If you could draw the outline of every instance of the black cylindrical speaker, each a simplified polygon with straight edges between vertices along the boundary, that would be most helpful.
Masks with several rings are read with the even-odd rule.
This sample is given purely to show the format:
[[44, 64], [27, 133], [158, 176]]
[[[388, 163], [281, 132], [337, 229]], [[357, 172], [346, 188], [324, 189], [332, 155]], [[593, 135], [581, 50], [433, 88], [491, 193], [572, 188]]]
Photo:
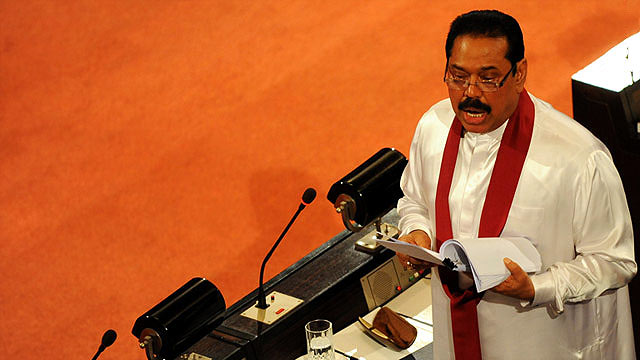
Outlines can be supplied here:
[[397, 202], [403, 195], [400, 185], [400, 180], [402, 173], [408, 162], [405, 156], [397, 150], [390, 148], [383, 148], [339, 181], [332, 185], [327, 195], [327, 199], [335, 204], [341, 193], [350, 196], [356, 203], [355, 213], [352, 220], [361, 225], [365, 226], [385, 214], [396, 206]]
[[203, 336], [217, 326], [222, 320], [226, 307], [224, 299], [221, 293], [214, 284], [203, 278], [193, 278], [165, 299], [137, 319], [132, 330], [134, 336], [147, 345], [147, 354], [149, 358], [158, 359], [169, 359], [175, 357], [199, 340]]

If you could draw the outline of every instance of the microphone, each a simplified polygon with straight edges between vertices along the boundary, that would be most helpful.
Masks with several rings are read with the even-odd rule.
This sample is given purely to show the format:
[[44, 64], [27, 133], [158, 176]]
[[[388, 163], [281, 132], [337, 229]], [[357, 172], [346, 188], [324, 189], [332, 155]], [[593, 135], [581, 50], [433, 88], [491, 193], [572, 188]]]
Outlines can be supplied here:
[[112, 345], [115, 341], [117, 337], [116, 331], [112, 329], [108, 329], [103, 335], [101, 343], [98, 350], [94, 356], [93, 356], [92, 360], [96, 360], [99, 355], [108, 347]]
[[307, 188], [303, 194], [302, 197], [302, 208], [314, 201], [314, 200], [316, 196], [316, 190], [312, 188]]
[[269, 259], [280, 242], [298, 216], [302, 210], [314, 200], [316, 196], [316, 190], [312, 188], [307, 188], [302, 196], [302, 201], [298, 208], [296, 212], [266, 256], [262, 263], [260, 274], [258, 293], [258, 304], [255, 306], [260, 309], [265, 309], [269, 306], [266, 302], [263, 280], [264, 270], [266, 263]]

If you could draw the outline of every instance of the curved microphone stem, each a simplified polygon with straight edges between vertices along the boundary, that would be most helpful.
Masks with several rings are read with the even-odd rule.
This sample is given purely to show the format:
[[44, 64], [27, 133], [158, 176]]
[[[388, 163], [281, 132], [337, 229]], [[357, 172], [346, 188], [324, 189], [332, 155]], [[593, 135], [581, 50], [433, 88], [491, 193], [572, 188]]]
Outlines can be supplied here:
[[93, 356], [92, 360], [96, 360], [101, 353], [103, 352], [105, 348], [102, 346], [100, 346], [98, 350], [94, 356]]
[[260, 309], [265, 309], [269, 306], [266, 302], [266, 298], [265, 293], [263, 282], [263, 278], [265, 266], [267, 262], [293, 223], [302, 210], [307, 206], [303, 203], [301, 203], [298, 209], [277, 240], [264, 259], [261, 267], [260, 274], [258, 294], [258, 304], [255, 306]]

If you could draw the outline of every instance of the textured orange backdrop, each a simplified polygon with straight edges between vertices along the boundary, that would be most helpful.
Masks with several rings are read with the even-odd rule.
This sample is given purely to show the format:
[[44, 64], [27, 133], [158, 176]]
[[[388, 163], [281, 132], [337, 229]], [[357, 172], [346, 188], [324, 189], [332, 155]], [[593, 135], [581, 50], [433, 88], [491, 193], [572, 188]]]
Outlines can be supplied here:
[[448, 24], [456, 14], [478, 7], [499, 8], [517, 17], [523, 27], [529, 63], [528, 90], [571, 114], [570, 76], [629, 35], [640, 31], [639, 1], [417, 1], [153, 1], [62, 1], [0, 1], [0, 357], [6, 359], [90, 359], [105, 329], [115, 328], [120, 337], [101, 359], [144, 359], [130, 331], [135, 319], [193, 276], [205, 276], [219, 286], [229, 305], [256, 287], [261, 260], [293, 213], [306, 186], [318, 188], [319, 199], [305, 210], [269, 263], [266, 273], [268, 279], [343, 229], [325, 196], [330, 185], [379, 149], [390, 145], [407, 154], [414, 128], [423, 111], [447, 94], [441, 81], [444, 65], [443, 46]]

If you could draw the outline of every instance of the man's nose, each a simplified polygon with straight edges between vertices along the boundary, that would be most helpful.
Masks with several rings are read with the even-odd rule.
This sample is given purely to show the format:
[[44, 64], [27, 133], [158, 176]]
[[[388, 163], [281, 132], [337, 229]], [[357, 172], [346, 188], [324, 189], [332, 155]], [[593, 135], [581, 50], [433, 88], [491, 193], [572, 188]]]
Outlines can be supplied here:
[[477, 82], [472, 82], [474, 83], [469, 83], [469, 85], [466, 89], [464, 94], [468, 97], [471, 98], [477, 98], [481, 96], [482, 92], [478, 86], [477, 87]]

